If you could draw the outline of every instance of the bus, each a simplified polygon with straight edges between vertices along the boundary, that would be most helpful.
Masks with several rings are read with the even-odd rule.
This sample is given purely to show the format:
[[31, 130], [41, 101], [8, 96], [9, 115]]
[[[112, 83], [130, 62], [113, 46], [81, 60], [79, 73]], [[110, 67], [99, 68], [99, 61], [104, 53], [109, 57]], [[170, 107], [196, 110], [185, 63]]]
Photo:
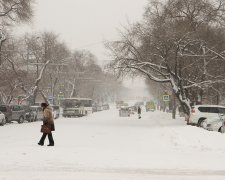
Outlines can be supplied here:
[[151, 111], [149, 112], [154, 112], [156, 109], [154, 101], [148, 101], [148, 103], [147, 101], [145, 106], [146, 108], [146, 112]]
[[88, 98], [63, 98], [60, 103], [63, 109], [63, 113], [62, 116], [65, 117], [80, 117], [85, 116], [92, 113], [92, 99]]

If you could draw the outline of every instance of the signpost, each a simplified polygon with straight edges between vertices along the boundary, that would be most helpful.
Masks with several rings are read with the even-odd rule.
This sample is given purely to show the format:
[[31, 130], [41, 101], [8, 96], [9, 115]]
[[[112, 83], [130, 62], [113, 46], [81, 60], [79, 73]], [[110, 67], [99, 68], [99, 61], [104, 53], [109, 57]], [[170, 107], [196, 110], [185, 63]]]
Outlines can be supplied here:
[[174, 93], [170, 95], [169, 96], [167, 92], [165, 92], [163, 96], [164, 107], [165, 106], [167, 105], [165, 104], [169, 105], [170, 108], [168, 109], [172, 110], [172, 118], [175, 119], [176, 113], [176, 105], [175, 94]]
[[64, 93], [63, 92], [59, 92], [58, 97], [58, 104], [60, 104], [60, 100], [64, 98]]
[[53, 96], [51, 95], [48, 96], [48, 102], [49, 100], [50, 104], [53, 104]]
[[170, 101], [170, 96], [168, 95], [163, 95], [163, 101], [166, 102]]
[[164, 104], [163, 111], [166, 112], [164, 111], [168, 112], [169, 111], [168, 107], [169, 109], [168, 104], [169, 106], [170, 97], [167, 92], [164, 92], [163, 96], [162, 94], [163, 106]]

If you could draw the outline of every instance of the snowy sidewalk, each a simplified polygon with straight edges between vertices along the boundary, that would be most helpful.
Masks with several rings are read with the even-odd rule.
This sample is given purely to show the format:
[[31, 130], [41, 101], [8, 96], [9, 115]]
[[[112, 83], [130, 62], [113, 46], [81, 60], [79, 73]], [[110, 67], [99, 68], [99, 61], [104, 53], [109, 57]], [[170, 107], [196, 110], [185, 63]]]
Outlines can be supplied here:
[[195, 127], [186, 125], [185, 121], [181, 117], [175, 120], [171, 119], [171, 114], [159, 112], [144, 112], [141, 119], [138, 119], [136, 114], [131, 117], [127, 117], [123, 118], [118, 116], [118, 111], [117, 109], [95, 113], [87, 117], [79, 118], [60, 118], [55, 121], [56, 127], [56, 131], [54, 135], [56, 147], [38, 146], [37, 143], [41, 135], [39, 131], [41, 122], [19, 124], [15, 123], [0, 127], [1, 150], [0, 151], [0, 180], [20, 180], [71, 179], [99, 180], [114, 179], [123, 180], [132, 179], [187, 179], [225, 179], [225, 134], [221, 134], [216, 132], [211, 132]]

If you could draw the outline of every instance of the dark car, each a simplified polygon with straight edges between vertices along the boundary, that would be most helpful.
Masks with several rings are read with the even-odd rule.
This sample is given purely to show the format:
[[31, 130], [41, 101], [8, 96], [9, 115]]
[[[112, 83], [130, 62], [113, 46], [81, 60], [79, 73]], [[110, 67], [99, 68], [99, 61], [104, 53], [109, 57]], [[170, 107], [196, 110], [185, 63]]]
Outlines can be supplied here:
[[19, 123], [23, 123], [25, 119], [25, 111], [23, 107], [19, 105], [0, 105], [0, 111], [5, 115], [6, 121], [6, 122], [17, 121]]

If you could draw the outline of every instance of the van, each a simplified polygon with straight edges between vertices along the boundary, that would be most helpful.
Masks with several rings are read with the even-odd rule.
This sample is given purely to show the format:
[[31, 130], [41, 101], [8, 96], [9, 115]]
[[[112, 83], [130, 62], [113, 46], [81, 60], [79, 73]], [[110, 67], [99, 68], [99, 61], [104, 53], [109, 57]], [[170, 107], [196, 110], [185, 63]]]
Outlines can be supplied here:
[[23, 123], [25, 119], [25, 111], [22, 106], [18, 105], [0, 105], [0, 111], [5, 115], [6, 121], [6, 122], [17, 121], [19, 123]]

